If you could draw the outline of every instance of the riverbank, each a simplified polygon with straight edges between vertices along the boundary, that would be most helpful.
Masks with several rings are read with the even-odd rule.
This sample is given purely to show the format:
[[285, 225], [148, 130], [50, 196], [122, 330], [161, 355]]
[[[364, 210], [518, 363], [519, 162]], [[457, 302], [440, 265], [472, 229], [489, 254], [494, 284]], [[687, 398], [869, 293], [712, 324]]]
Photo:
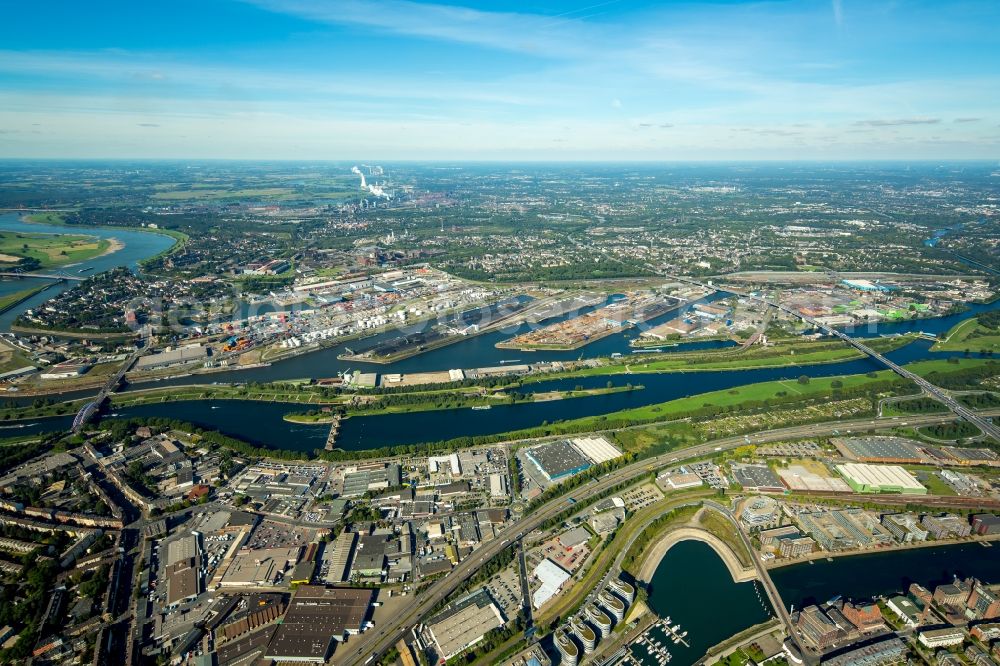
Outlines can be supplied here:
[[969, 350], [979, 352], [991, 352], [1000, 351], [1000, 330], [989, 328], [980, 324], [978, 317], [973, 317], [955, 325], [949, 330], [943, 339], [935, 343], [932, 347], [932, 351], [964, 351]]
[[677, 335], [677, 337], [666, 339], [657, 339], [640, 335], [640, 337], [630, 340], [629, 346], [635, 349], [652, 349], [674, 347], [685, 344], [695, 342], [732, 341], [739, 345], [745, 341], [734, 335], [711, 335], [691, 337]]
[[228, 384], [210, 385], [191, 385], [171, 387], [139, 389], [123, 393], [117, 393], [111, 396], [111, 403], [114, 407], [123, 408], [152, 404], [206, 400], [238, 400], [324, 406], [340, 405], [344, 399], [340, 396], [325, 396], [318, 391], [306, 391], [289, 389], [279, 384], [272, 386], [236, 386]]
[[[184, 246], [191, 239], [188, 235], [179, 231], [154, 227], [130, 227], [110, 225], [103, 225], [99, 227], [85, 227], [88, 228], [150, 233], [172, 238], [175, 242], [169, 247], [155, 254], [140, 260], [138, 263], [143, 266], [157, 259], [175, 252]], [[25, 214], [18, 211], [10, 211], [19, 213], [20, 219], [29, 224], [60, 226], [71, 229], [76, 226], [66, 222], [64, 218], [65, 213], [75, 212], [71, 210], [63, 211], [42, 211]], [[109, 240], [119, 243], [119, 247], [98, 256], [104, 256], [125, 248], [125, 244], [115, 239]]]
[[[590, 397], [641, 390], [645, 387], [641, 385], [630, 385], [588, 389], [543, 392], [522, 397], [509, 394], [502, 390], [484, 393], [476, 389], [460, 389], [455, 391], [415, 392], [404, 394], [410, 396], [427, 396], [428, 400], [424, 402], [408, 403], [393, 405], [390, 400], [395, 394], [389, 394], [366, 401], [365, 409], [351, 408], [347, 409], [347, 416], [369, 416], [383, 414], [399, 414], [425, 412], [453, 409], [490, 409], [495, 406], [539, 403]], [[387, 404], [380, 404], [382, 399], [387, 400]]]
[[338, 416], [333, 413], [320, 413], [316, 414], [304, 413], [291, 413], [283, 416], [283, 420], [290, 423], [312, 425], [319, 425], [324, 424], [329, 425], [338, 420]]
[[[98, 257], [110, 255], [125, 248], [125, 244], [119, 240], [114, 238], [112, 238], [107, 240], [108, 245], [104, 251], [97, 255]], [[76, 263], [83, 263], [81, 261]]]
[[[566, 371], [531, 375], [522, 379], [525, 384], [533, 382], [619, 374], [658, 374], [712, 371], [717, 372], [771, 368], [795, 368], [837, 363], [865, 358], [863, 353], [852, 347], [841, 343], [795, 339], [783, 341], [770, 348], [754, 347], [747, 349], [724, 350], [710, 354], [703, 352], [679, 352], [653, 356], [643, 355], [604, 361], [600, 364]], [[889, 338], [880, 338], [870, 343], [871, 347], [881, 353], [888, 353], [901, 348], [916, 340], [916, 336], [906, 335]]]
[[[1000, 534], [995, 535], [973, 536], [969, 537], [927, 541], [905, 544], [896, 544], [889, 547], [872, 550], [857, 550], [833, 552], [819, 551], [790, 560], [771, 560], [763, 565], [770, 571], [821, 560], [831, 560], [866, 555], [945, 547], [975, 543], [988, 544], [982, 547], [994, 547], [993, 542], [1000, 541]], [[1000, 550], [996, 555], [1000, 559]]]
[[14, 324], [10, 328], [11, 332], [28, 335], [49, 336], [58, 338], [87, 339], [96, 339], [108, 341], [115, 340], [124, 340], [135, 337], [139, 334], [133, 331], [115, 332], [83, 331], [80, 332], [56, 329], [37, 328], [22, 326]]
[[34, 288], [24, 290], [0, 297], [0, 314], [4, 313], [36, 295], [48, 289], [57, 282], [50, 282]]
[[22, 266], [22, 261], [29, 260], [32, 265], [27, 271], [53, 271], [69, 266], [78, 265], [90, 260], [110, 254], [122, 247], [120, 243], [116, 246], [110, 239], [91, 234], [48, 231], [41, 232], [11, 231], [0, 230], [0, 263], [4, 264], [4, 270], [12, 270]]
[[741, 564], [738, 557], [724, 541], [706, 529], [692, 526], [685, 526], [669, 532], [653, 545], [645, 558], [636, 578], [638, 582], [647, 584], [651, 582], [661, 562], [672, 547], [684, 541], [697, 541], [707, 544], [721, 558], [735, 583], [747, 582], [758, 579], [756, 572], [752, 567], [746, 568]]
[[[103, 251], [86, 260], [67, 251], [66, 263], [80, 264], [77, 268], [85, 268], [87, 275], [98, 275], [121, 265], [135, 271], [141, 261], [175, 246], [178, 242], [170, 234], [156, 233], [152, 230], [141, 228], [114, 228], [98, 226], [66, 225], [57, 214], [69, 211], [32, 211], [39, 213], [54, 213], [44, 217], [32, 216], [26, 211], [21, 210], [0, 214], [0, 231], [10, 234], [34, 235], [43, 233], [60, 235], [81, 234], [95, 238]], [[48, 292], [36, 294], [0, 315], [0, 330], [6, 331], [25, 310], [42, 306], [51, 296], [71, 288], [71, 282], [55, 282]], [[112, 244], [113, 238], [121, 243], [122, 247]], [[53, 331], [43, 331], [40, 335], [48, 335]], [[104, 252], [114, 246], [115, 252]]]

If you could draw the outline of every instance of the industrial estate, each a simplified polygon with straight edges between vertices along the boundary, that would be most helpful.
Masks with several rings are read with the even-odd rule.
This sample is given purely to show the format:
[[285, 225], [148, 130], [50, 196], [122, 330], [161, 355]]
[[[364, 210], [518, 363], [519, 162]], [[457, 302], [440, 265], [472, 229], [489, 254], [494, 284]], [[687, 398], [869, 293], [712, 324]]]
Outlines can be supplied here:
[[412, 0], [236, 0], [163, 4], [7, 2], [0, 83], [0, 666], [1000, 666], [1000, 32], [1000, 5], [982, 0], [687, 2]]
[[[942, 260], [933, 271], [853, 270], [808, 251], [818, 229], [843, 228], [846, 210], [774, 229], [798, 258], [790, 271], [759, 267], [706, 274], [613, 240], [607, 248], [620, 264], [611, 278], [564, 254], [569, 278], [543, 271], [511, 280], [481, 273], [493, 251], [457, 264], [450, 246], [469, 242], [469, 232], [441, 230], [441, 199], [420, 190], [421, 175], [366, 166], [369, 179], [408, 184], [391, 197], [365, 187], [338, 203], [191, 203], [149, 206], [130, 230], [103, 228], [93, 213], [8, 213], [3, 224], [63, 238], [56, 217], [86, 234], [110, 234], [117, 249], [97, 259], [12, 274], [6, 351], [0, 566], [4, 576], [0, 658], [8, 662], [95, 663], [251, 664], [785, 664], [988, 663], [1000, 653], [1000, 573], [994, 553], [1000, 533], [1000, 367], [992, 359], [999, 332], [996, 273], [978, 264], [949, 267], [965, 227], [911, 247]], [[260, 244], [251, 254], [204, 253], [202, 239], [218, 214], [247, 230], [232, 245]], [[275, 242], [272, 229], [295, 229], [304, 217], [324, 241], [305, 246]], [[708, 594], [725, 595], [741, 609], [717, 627]], [[155, 240], [138, 269], [122, 266], [128, 247]], [[886, 573], [861, 585], [841, 584], [866, 568]], [[844, 567], [815, 588], [804, 583], [825, 567]], [[987, 208], [978, 208], [968, 229], [993, 225]], [[866, 225], [845, 226], [864, 238]]]

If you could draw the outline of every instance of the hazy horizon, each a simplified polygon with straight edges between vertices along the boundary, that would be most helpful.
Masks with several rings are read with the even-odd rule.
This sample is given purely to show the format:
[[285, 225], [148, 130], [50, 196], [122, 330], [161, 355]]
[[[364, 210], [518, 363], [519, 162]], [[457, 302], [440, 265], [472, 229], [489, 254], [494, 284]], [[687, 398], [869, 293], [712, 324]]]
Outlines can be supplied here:
[[90, 159], [350, 160], [527, 162], [989, 160], [1000, 158], [1000, 35], [1000, 4], [981, 1], [650, 2], [545, 0], [528, 13], [503, 0], [426, 3], [398, 0], [228, 0], [209, 3], [179, 1], [168, 8], [117, 2], [95, 5], [16, 4], [8, 8], [10, 30], [0, 54], [0, 157]]

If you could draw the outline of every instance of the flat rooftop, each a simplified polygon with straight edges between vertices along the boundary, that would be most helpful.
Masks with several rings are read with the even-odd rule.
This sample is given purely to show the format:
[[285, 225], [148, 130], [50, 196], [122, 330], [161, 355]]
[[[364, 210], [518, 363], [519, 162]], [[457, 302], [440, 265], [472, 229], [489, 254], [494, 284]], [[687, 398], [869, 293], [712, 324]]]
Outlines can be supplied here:
[[374, 590], [349, 588], [328, 588], [316, 585], [301, 585], [297, 590], [289, 604], [288, 610], [272, 641], [265, 651], [265, 655], [268, 659], [324, 662], [331, 652], [333, 639], [341, 640], [346, 633], [359, 633], [371, 606], [375, 594]]
[[589, 468], [591, 463], [572, 445], [567, 441], [559, 441], [529, 450], [527, 454], [542, 470], [551, 479], [556, 479], [576, 471]]
[[746, 489], [774, 488], [783, 489], [784, 487], [781, 480], [771, 469], [766, 466], [760, 465], [746, 465], [733, 468], [733, 473], [737, 482]]
[[903, 438], [891, 437], [867, 437], [863, 438], [849, 438], [841, 440], [840, 444], [848, 455], [859, 460], [878, 460], [897, 461], [897, 460], [918, 462], [924, 459], [917, 445]]
[[427, 623], [442, 658], [448, 659], [464, 650], [482, 638], [486, 633], [504, 625], [503, 618], [484, 588], [457, 602]]
[[881, 488], [899, 488], [921, 490], [926, 490], [913, 475], [898, 465], [873, 465], [853, 463], [837, 465], [837, 469], [848, 481], [867, 486]]

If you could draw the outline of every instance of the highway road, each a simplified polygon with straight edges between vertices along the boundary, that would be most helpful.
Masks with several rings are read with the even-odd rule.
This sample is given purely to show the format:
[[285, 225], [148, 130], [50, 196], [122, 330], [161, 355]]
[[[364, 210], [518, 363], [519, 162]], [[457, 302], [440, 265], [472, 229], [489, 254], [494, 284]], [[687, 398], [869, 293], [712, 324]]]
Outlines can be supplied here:
[[828, 334], [838, 338], [880, 363], [902, 377], [915, 383], [926, 394], [938, 400], [955, 414], [979, 428], [982, 433], [1000, 442], [1000, 426], [980, 416], [953, 397], [951, 393], [942, 389], [916, 374], [897, 364], [862, 342], [835, 328], [802, 313], [795, 309], [764, 297], [730, 288], [723, 288], [690, 278], [669, 275], [670, 278], [715, 290], [734, 294], [780, 310]]
[[[889, 428], [901, 425], [900, 418], [866, 418], [795, 426], [724, 438], [676, 451], [637, 461], [609, 473], [605, 476], [550, 501], [511, 523], [502, 534], [503, 538], [485, 544], [456, 566], [448, 575], [434, 583], [420, 594], [410, 606], [385, 624], [350, 640], [339, 648], [331, 661], [341, 666], [360, 666], [372, 655], [381, 655], [407, 634], [408, 629], [416, 624], [478, 570], [482, 563], [499, 554], [509, 543], [540, 527], [544, 522], [570, 507], [569, 498], [578, 502], [599, 496], [618, 484], [639, 477], [660, 466], [675, 464], [745, 445], [747, 437], [753, 444], [828, 435], [835, 433]], [[947, 422], [954, 418], [951, 414], [933, 414], [905, 418], [905, 422], [912, 426], [926, 425]], [[1000, 415], [1000, 410], [992, 410], [981, 415]]]

